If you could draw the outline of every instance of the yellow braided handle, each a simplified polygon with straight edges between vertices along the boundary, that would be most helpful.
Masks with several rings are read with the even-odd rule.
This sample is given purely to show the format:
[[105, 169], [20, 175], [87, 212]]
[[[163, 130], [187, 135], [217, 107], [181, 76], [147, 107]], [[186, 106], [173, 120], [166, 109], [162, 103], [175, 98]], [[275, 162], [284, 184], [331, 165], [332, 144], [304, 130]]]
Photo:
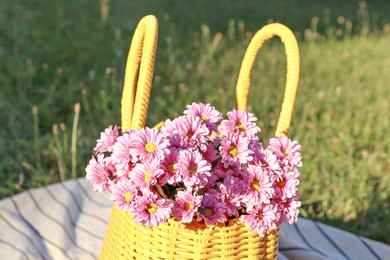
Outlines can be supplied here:
[[250, 77], [253, 67], [255, 59], [260, 49], [264, 44], [268, 40], [275, 36], [279, 36], [284, 44], [287, 61], [287, 76], [284, 97], [275, 136], [287, 136], [291, 122], [298, 84], [299, 78], [300, 62], [298, 45], [295, 37], [291, 30], [282, 24], [274, 23], [265, 26], [257, 32], [251, 41], [244, 56], [239, 74], [236, 90], [237, 99], [236, 100], [238, 109], [246, 110], [247, 102], [250, 86]]
[[150, 92], [152, 84], [155, 58], [157, 45], [158, 27], [158, 22], [155, 16], [149, 15], [142, 18], [138, 24], [133, 37], [127, 59], [124, 84], [121, 103], [121, 119], [122, 131], [125, 131], [129, 129], [140, 128], [144, 127], [146, 120], [150, 96]]

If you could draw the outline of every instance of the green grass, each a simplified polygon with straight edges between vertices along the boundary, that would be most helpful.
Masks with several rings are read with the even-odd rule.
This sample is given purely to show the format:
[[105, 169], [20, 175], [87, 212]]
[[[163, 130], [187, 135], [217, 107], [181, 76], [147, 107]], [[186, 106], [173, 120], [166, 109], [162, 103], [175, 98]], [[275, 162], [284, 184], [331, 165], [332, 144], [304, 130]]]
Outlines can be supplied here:
[[[149, 13], [157, 14], [160, 24], [159, 43], [148, 122], [150, 126], [168, 117], [175, 117], [191, 101], [210, 102], [224, 113], [235, 106], [235, 85], [240, 64], [251, 35], [270, 20], [282, 22], [291, 28], [298, 36], [301, 55], [301, 82], [290, 137], [299, 140], [303, 146], [304, 163], [300, 189], [304, 205], [301, 212], [302, 216], [328, 223], [359, 234], [390, 243], [390, 160], [389, 116], [390, 106], [390, 53], [388, 49], [390, 21], [390, 4], [386, 1], [368, 1], [367, 6], [357, 1], [245, 1], [245, 5], [240, 1], [199, 1], [186, 4], [182, 1], [109, 1], [107, 19], [103, 22], [100, 3], [90, 0], [66, 1], [6, 0], [0, 2], [0, 131], [0, 198], [31, 188], [82, 175], [96, 140], [107, 125], [119, 123], [120, 99], [127, 52], [132, 34], [139, 19]], [[253, 72], [250, 108], [260, 120], [264, 139], [272, 136], [276, 124], [282, 97], [286, 66], [283, 47], [278, 40], [272, 40], [260, 53]], [[81, 108], [79, 116], [73, 109], [78, 102]]]

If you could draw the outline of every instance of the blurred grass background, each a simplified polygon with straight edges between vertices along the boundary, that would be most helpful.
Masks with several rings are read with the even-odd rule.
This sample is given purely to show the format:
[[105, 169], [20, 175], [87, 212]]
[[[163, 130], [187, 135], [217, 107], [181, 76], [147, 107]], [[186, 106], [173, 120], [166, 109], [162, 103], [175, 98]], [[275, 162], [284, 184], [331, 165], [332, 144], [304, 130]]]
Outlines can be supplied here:
[[[4, 0], [0, 2], [0, 199], [30, 188], [84, 175], [84, 170], [100, 132], [109, 124], [118, 124], [120, 119], [119, 106], [127, 53], [132, 35], [139, 20], [146, 14], [156, 14], [160, 23], [160, 33], [148, 125], [152, 126], [161, 120], [178, 115], [192, 101], [210, 102], [224, 113], [235, 106], [235, 85], [241, 61], [251, 36], [264, 25], [273, 21], [282, 22], [294, 31], [299, 41], [302, 65], [300, 86], [290, 137], [299, 140], [303, 147], [304, 162], [300, 188], [303, 204], [301, 216], [321, 221], [390, 244], [390, 139], [389, 135], [390, 69], [390, 2], [375, 0], [367, 1], [317, 1], [299, 0], [259, 1], [180, 1], [70, 0], [66, 1]], [[283, 47], [279, 40], [271, 40], [262, 50], [253, 71], [249, 110], [255, 113], [260, 120], [264, 140], [272, 135], [276, 125], [285, 82], [286, 64]]]

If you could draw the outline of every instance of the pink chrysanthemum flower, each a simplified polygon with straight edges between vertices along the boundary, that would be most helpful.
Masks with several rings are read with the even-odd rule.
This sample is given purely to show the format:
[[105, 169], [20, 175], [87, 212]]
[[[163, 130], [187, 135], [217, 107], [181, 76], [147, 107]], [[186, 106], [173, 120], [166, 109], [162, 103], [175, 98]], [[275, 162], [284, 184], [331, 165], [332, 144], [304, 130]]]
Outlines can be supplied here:
[[109, 172], [109, 176], [110, 180], [116, 183], [117, 180], [121, 179], [117, 174], [116, 166], [112, 159], [112, 156], [108, 157], [105, 157], [104, 159], [105, 165], [107, 168]]
[[213, 143], [214, 142], [207, 142], [205, 146], [206, 148], [204, 152], [202, 152], [203, 157], [209, 162], [212, 163], [218, 159], [219, 159], [219, 153], [217, 149], [215, 147]]
[[222, 113], [216, 110], [215, 107], [209, 104], [205, 104], [193, 102], [191, 105], [186, 106], [187, 110], [183, 111], [185, 115], [194, 117], [198, 117], [200, 118], [202, 122], [204, 122], [209, 130], [209, 134], [211, 134], [214, 130], [216, 133], [217, 129], [216, 123], [218, 123], [222, 121]]
[[164, 173], [162, 169], [159, 168], [159, 165], [157, 161], [152, 161], [149, 163], [143, 163], [137, 164], [134, 168], [131, 173], [130, 178], [136, 186], [142, 189], [148, 188], [149, 189], [157, 183], [157, 179]]
[[167, 119], [165, 120], [164, 124], [160, 129], [163, 134], [168, 137], [175, 136], [180, 136], [179, 133], [180, 133], [180, 129], [178, 125], [181, 119], [185, 117], [183, 116], [179, 116], [181, 117], [174, 118], [173, 120]]
[[294, 167], [296, 166], [299, 167], [302, 165], [302, 157], [299, 151], [301, 150], [301, 145], [296, 141], [292, 141], [287, 137], [279, 136], [270, 139], [269, 144], [267, 148], [268, 149], [275, 152], [279, 160], [281, 160], [285, 161], [287, 166], [288, 165]]
[[225, 167], [223, 162], [222, 161], [218, 161], [215, 165], [212, 170], [212, 174], [218, 177], [219, 178], [224, 179], [229, 176], [232, 176], [237, 177], [242, 176], [242, 172], [243, 173], [240, 167], [240, 165], [236, 164], [229, 165], [226, 167]]
[[283, 173], [281, 177], [275, 180], [274, 185], [275, 193], [276, 197], [282, 200], [295, 197], [297, 191], [297, 187], [299, 184], [299, 180], [298, 180], [300, 173], [296, 170], [292, 171], [284, 174]]
[[228, 120], [223, 120], [221, 123], [220, 131], [222, 134], [233, 133], [240, 133], [245, 135], [252, 136], [261, 131], [261, 129], [254, 123], [258, 120], [257, 119], [253, 114], [246, 111], [240, 110], [233, 110], [227, 113]]
[[166, 154], [170, 153], [168, 148], [169, 144], [169, 140], [166, 139], [162, 133], [161, 133], [156, 129], [144, 128], [139, 130], [135, 133], [134, 142], [134, 148], [130, 150], [134, 156], [138, 156], [142, 162], [149, 162], [156, 159], [163, 160]]
[[187, 145], [184, 141], [184, 138], [183, 138], [177, 134], [173, 135], [170, 135], [166, 133], [162, 132], [169, 141], [170, 143], [169, 147], [170, 149], [174, 149], [178, 150], [187, 149]]
[[247, 171], [244, 176], [244, 180], [245, 190], [243, 191], [242, 200], [247, 208], [251, 208], [262, 203], [269, 203], [274, 193], [274, 189], [272, 184], [273, 184], [267, 171], [263, 170], [262, 167], [255, 165], [250, 165], [247, 167]]
[[277, 210], [275, 206], [271, 204], [267, 205], [260, 205], [248, 210], [246, 215], [241, 215], [240, 218], [247, 226], [251, 227], [252, 232], [257, 232], [261, 238], [267, 233], [272, 231], [276, 229], [276, 223], [278, 219]]
[[184, 111], [184, 114], [190, 116], [199, 117], [202, 121], [207, 122], [217, 123], [221, 121], [222, 119], [222, 113], [215, 109], [215, 107], [209, 104], [205, 104], [194, 102], [190, 105], [186, 106], [187, 110]]
[[120, 128], [119, 126], [115, 125], [114, 127], [110, 126], [100, 133], [100, 137], [97, 141], [96, 147], [93, 149], [98, 153], [112, 152], [116, 141], [120, 134], [119, 132]]
[[227, 176], [223, 181], [223, 183], [218, 183], [219, 196], [220, 196], [221, 201], [225, 203], [226, 210], [226, 214], [229, 216], [233, 216], [238, 217], [239, 213], [238, 210], [240, 210], [241, 206], [239, 201], [241, 190], [238, 186], [239, 184], [240, 186], [240, 181], [238, 179], [231, 176]]
[[249, 143], [248, 145], [249, 149], [253, 150], [254, 154], [256, 154], [262, 151], [263, 149], [263, 147], [259, 139], [256, 135], [251, 135], [253, 136], [248, 136]]
[[301, 203], [299, 200], [299, 195], [297, 192], [297, 195], [293, 198], [291, 198], [279, 203], [279, 210], [281, 214], [280, 220], [283, 222], [288, 222], [286, 223], [292, 224], [297, 221], [299, 213], [299, 209], [301, 205]]
[[269, 150], [267, 150], [263, 149], [255, 153], [253, 163], [260, 166], [265, 170], [266, 170], [272, 174], [270, 179], [277, 179], [281, 178], [283, 172], [280, 165], [275, 153]]
[[162, 177], [159, 181], [160, 186], [161, 185], [165, 185], [167, 183], [171, 185], [175, 185], [182, 180], [181, 176], [178, 171], [176, 165], [178, 161], [179, 154], [179, 150], [176, 149], [171, 147], [169, 155], [167, 155], [161, 163], [160, 167], [163, 171], [164, 173]]
[[178, 163], [174, 165], [178, 170], [180, 175], [182, 176], [182, 180], [185, 186], [190, 187], [194, 187], [196, 184], [196, 187], [200, 188], [204, 187], [207, 183], [207, 179], [211, 174], [210, 172], [211, 168], [211, 164], [205, 160], [204, 160], [202, 156], [199, 152], [195, 151], [190, 151], [184, 150], [180, 151]]
[[222, 137], [221, 144], [219, 149], [222, 157], [222, 161], [224, 162], [224, 166], [227, 167], [233, 164], [245, 164], [253, 159], [252, 155], [253, 151], [248, 148], [249, 141], [247, 137], [242, 135], [232, 134], [227, 135]]
[[95, 191], [103, 192], [104, 191], [108, 192], [110, 189], [110, 187], [113, 183], [111, 179], [113, 175], [109, 168], [106, 164], [105, 159], [103, 154], [99, 154], [101, 155], [97, 155], [97, 161], [96, 158], [92, 156], [91, 161], [90, 159], [89, 163], [86, 168], [86, 180], [92, 184], [94, 188]]
[[113, 149], [112, 156], [112, 161], [115, 165], [117, 172], [118, 177], [127, 176], [134, 166], [138, 159], [132, 155], [130, 151], [134, 145], [134, 136], [135, 130], [129, 130], [122, 134], [122, 136], [118, 137]]
[[201, 203], [202, 210], [199, 215], [197, 219], [197, 221], [201, 221], [203, 220], [206, 226], [216, 225], [216, 224], [220, 223], [224, 223], [227, 221], [225, 213], [226, 212], [225, 208], [225, 204], [217, 199], [217, 196], [216, 196], [209, 195], [204, 197]]
[[174, 215], [176, 220], [185, 223], [190, 223], [193, 219], [194, 215], [198, 210], [198, 209], [201, 204], [202, 197], [194, 195], [191, 191], [178, 191], [175, 202], [174, 201], [173, 214]]
[[255, 123], [256, 117], [251, 113], [240, 110], [233, 110], [227, 113], [227, 120], [222, 120], [222, 114], [209, 104], [191, 103], [184, 112], [184, 116], [166, 121], [160, 132], [155, 129], [146, 128], [129, 130], [121, 134], [118, 126], [110, 126], [100, 133], [100, 137], [97, 141], [93, 156], [86, 168], [86, 178], [93, 186], [96, 191], [104, 191], [109, 194], [120, 210], [131, 213], [135, 222], [150, 227], [154, 227], [170, 218], [186, 223], [196, 220], [208, 226], [224, 223], [233, 217], [238, 217], [262, 237], [283, 222], [293, 223], [297, 220], [300, 206], [298, 189], [300, 172], [296, 168], [302, 164], [301, 147], [297, 141], [292, 141], [286, 137], [277, 137], [270, 139], [268, 147], [263, 147], [257, 135], [261, 130]]
[[118, 208], [119, 209], [125, 212], [129, 211], [129, 208], [133, 205], [135, 200], [134, 198], [138, 195], [138, 191], [132, 182], [128, 180], [122, 180], [113, 185], [111, 192], [111, 199], [117, 204]]
[[146, 226], [151, 228], [157, 226], [159, 223], [166, 222], [170, 217], [173, 205], [173, 201], [161, 198], [160, 198], [155, 194], [151, 192], [145, 192], [144, 196], [139, 196], [134, 204], [134, 206], [130, 207], [130, 211], [135, 222], [142, 224]]
[[202, 188], [200, 192], [203, 194], [208, 193], [211, 191], [209, 190], [215, 189], [216, 186], [219, 182], [219, 178], [211, 172], [211, 174], [208, 178], [207, 180], [207, 184]]
[[[209, 130], [207, 128], [202, 122], [199, 117], [186, 116], [182, 116], [174, 119], [173, 121], [167, 120], [161, 130], [166, 136], [173, 136], [177, 135], [181, 137], [183, 142], [183, 138], [187, 146], [192, 146], [196, 145], [202, 150], [206, 150], [205, 144], [207, 140], [206, 138], [208, 134]], [[188, 148], [184, 146], [183, 148]]]

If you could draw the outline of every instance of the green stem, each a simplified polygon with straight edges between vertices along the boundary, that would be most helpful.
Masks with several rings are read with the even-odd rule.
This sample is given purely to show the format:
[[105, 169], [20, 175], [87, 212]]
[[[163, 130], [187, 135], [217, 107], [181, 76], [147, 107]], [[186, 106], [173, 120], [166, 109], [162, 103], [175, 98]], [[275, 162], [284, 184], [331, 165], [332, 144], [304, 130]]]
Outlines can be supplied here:
[[34, 141], [36, 157], [37, 167], [37, 169], [40, 173], [41, 171], [41, 161], [39, 145], [39, 130], [38, 111], [38, 106], [33, 106], [32, 111], [33, 115], [33, 119], [34, 137]]
[[64, 161], [61, 155], [62, 153], [63, 155], [63, 151], [61, 143], [59, 139], [58, 131], [58, 127], [55, 123], [55, 125], [53, 125], [52, 130], [54, 136], [56, 147], [57, 148], [53, 148], [53, 152], [55, 153], [57, 161], [59, 176], [61, 181], [64, 181], [65, 179], [65, 174]]
[[81, 104], [77, 103], [74, 106], [74, 111], [75, 113], [73, 123], [72, 133], [71, 152], [71, 160], [72, 168], [71, 172], [72, 174], [72, 178], [76, 178], [77, 177], [76, 172], [76, 155], [77, 145], [76, 147], [77, 141], [77, 131], [79, 118], [80, 110], [80, 105]]
[[169, 199], [168, 197], [164, 192], [162, 188], [159, 184], [156, 184], [155, 187], [157, 190], [157, 191], [163, 198], [168, 199]]

